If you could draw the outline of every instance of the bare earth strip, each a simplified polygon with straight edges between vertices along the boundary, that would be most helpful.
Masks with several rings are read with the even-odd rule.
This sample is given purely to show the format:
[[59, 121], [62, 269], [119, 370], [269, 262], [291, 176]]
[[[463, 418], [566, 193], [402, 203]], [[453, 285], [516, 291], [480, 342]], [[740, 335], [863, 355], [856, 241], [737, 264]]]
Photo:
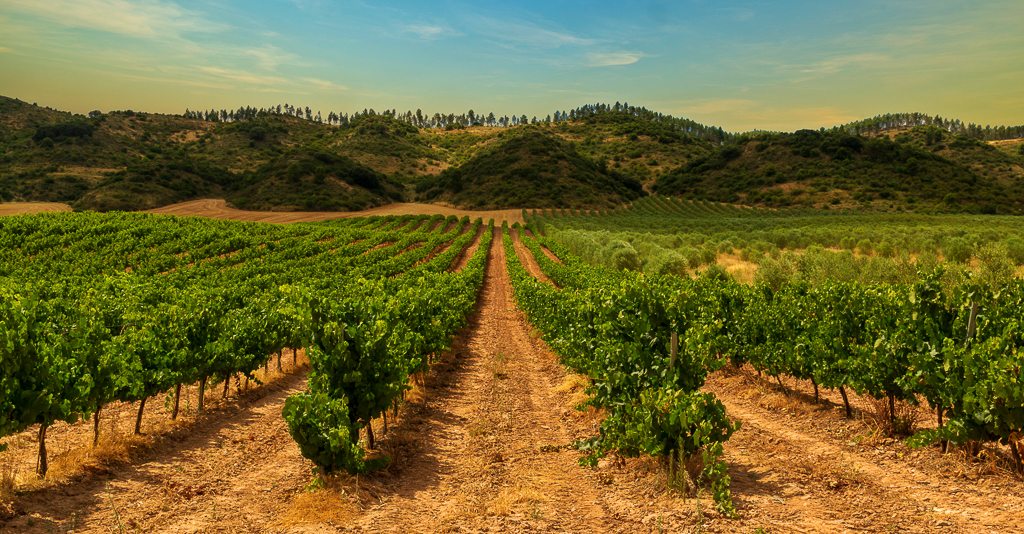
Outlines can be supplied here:
[[356, 524], [360, 530], [374, 532], [472, 532], [495, 531], [524, 532], [600, 532], [610, 527], [594, 472], [578, 467], [577, 454], [557, 449], [572, 440], [567, 426], [571, 421], [554, 388], [559, 372], [544, 344], [530, 335], [530, 327], [514, 306], [500, 237], [492, 241], [487, 272], [474, 315], [450, 355], [452, 371], [435, 384], [429, 383], [425, 402], [410, 409], [408, 424], [415, 427], [414, 450], [392, 471], [393, 480], [377, 476], [372, 481], [386, 486], [386, 491]]
[[60, 203], [38, 202], [0, 202], [0, 216], [9, 215], [38, 213], [45, 212], [52, 212], [71, 211], [71, 207], [66, 204]]
[[223, 199], [204, 199], [175, 204], [151, 210], [150, 213], [184, 216], [198, 216], [210, 218], [244, 221], [276, 223], [310, 222], [341, 218], [394, 215], [455, 215], [459, 217], [468, 216], [473, 220], [480, 217], [486, 222], [493, 218], [498, 226], [503, 221], [525, 223], [520, 210], [476, 211], [461, 210], [437, 205], [409, 203], [398, 203], [363, 211], [353, 212], [279, 212], [245, 211], [228, 207]]
[[[305, 389], [307, 365], [289, 366], [290, 373], [271, 376], [267, 384], [210, 406], [210, 411], [188, 424], [160, 435], [151, 443], [152, 449], [130, 464], [92, 467], [62, 483], [28, 493], [16, 500], [14, 517], [0, 518], [0, 533], [69, 532], [84, 533], [141, 532], [265, 532], [291, 498], [309, 481], [312, 465], [300, 456], [297, 444], [291, 438], [281, 412], [285, 397]], [[75, 430], [81, 435], [92, 435], [88, 422], [69, 426], [65, 442], [73, 439]], [[154, 398], [154, 409], [163, 404], [163, 398]]]

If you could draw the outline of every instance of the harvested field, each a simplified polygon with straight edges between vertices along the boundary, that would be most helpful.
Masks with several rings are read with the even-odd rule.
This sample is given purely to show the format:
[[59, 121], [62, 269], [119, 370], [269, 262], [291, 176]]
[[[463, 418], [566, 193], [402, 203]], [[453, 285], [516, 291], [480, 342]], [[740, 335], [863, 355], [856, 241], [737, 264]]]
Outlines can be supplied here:
[[0, 216], [9, 215], [49, 212], [71, 211], [71, 207], [66, 204], [61, 203], [39, 202], [5, 202], [0, 204]]
[[520, 210], [476, 211], [461, 210], [437, 205], [410, 203], [398, 203], [363, 211], [353, 212], [277, 212], [245, 211], [228, 207], [226, 201], [219, 199], [205, 199], [180, 203], [151, 210], [150, 213], [167, 214], [182, 216], [198, 216], [211, 218], [258, 222], [279, 223], [310, 222], [341, 218], [376, 216], [421, 214], [426, 215], [455, 215], [459, 217], [468, 216], [473, 220], [482, 217], [485, 223], [492, 217], [499, 226], [503, 220], [511, 224], [516, 222], [525, 223]]

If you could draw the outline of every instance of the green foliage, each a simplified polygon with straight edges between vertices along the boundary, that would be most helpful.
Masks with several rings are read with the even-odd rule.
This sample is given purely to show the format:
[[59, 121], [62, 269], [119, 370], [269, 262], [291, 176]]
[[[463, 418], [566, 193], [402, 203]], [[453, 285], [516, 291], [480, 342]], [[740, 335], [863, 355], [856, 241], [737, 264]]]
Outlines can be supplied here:
[[951, 238], [943, 248], [943, 254], [946, 260], [951, 262], [962, 263], [969, 261], [972, 255], [973, 251], [972, 245], [962, 238]]
[[[649, 276], [649, 287], [667, 287], [698, 302], [685, 331], [686, 341], [715, 354], [726, 354], [735, 365], [747, 362], [773, 375], [787, 374], [829, 388], [846, 388], [871, 397], [917, 404], [922, 398], [945, 412], [947, 422], [938, 429], [919, 432], [908, 442], [919, 447], [943, 438], [959, 444], [970, 440], [1012, 442], [1024, 431], [1024, 396], [1020, 395], [1020, 370], [1024, 364], [1018, 312], [1024, 302], [1024, 281], [1015, 278], [1015, 253], [1022, 233], [1018, 221], [1006, 218], [976, 217], [934, 218], [873, 216], [862, 240], [877, 239], [878, 257], [855, 257], [848, 251], [834, 253], [818, 245], [807, 245], [799, 233], [781, 229], [791, 217], [798, 228], [821, 227], [831, 219], [817, 215], [819, 224], [810, 224], [807, 214], [724, 209], [720, 206], [650, 197], [619, 213], [593, 220], [577, 216], [549, 219], [533, 217], [527, 219], [559, 239], [566, 235], [599, 241], [609, 227], [620, 230], [636, 223], [636, 233], [617, 232], [626, 239], [656, 226], [678, 238], [682, 221], [692, 221], [698, 232], [685, 235], [689, 242], [734, 241], [758, 250], [777, 245], [806, 247], [803, 252], [788, 252], [762, 260], [752, 287], [725, 280], [708, 287], [703, 279], [668, 281]], [[546, 339], [570, 365], [587, 359], [567, 349], [604, 357], [605, 348], [575, 349], [579, 339], [626, 339], [602, 329], [578, 329], [569, 335], [559, 335], [560, 330], [574, 331], [556, 315], [568, 312], [583, 324], [601, 325], [600, 303], [576, 299], [606, 283], [622, 295], [632, 295], [631, 272], [614, 273], [595, 268], [589, 277], [582, 277], [574, 259], [564, 251], [558, 253], [566, 267], [538, 261], [547, 274], [564, 288], [557, 302], [546, 309], [525, 309], [540, 322], [556, 324]], [[600, 452], [603, 447], [632, 447], [638, 451], [654, 442], [641, 439], [654, 431], [644, 425], [659, 419], [634, 398], [620, 415], [609, 418], [608, 434], [615, 437], [591, 440], [588, 450]], [[649, 331], [672, 320], [655, 321], [657, 308], [623, 302], [602, 294], [622, 310], [629, 309], [626, 333], [638, 314]], [[834, 232], [821, 232], [814, 240], [832, 246], [854, 247], [857, 227], [837, 226]], [[660, 369], [659, 362], [620, 341], [611, 352], [648, 369]], [[753, 227], [771, 227], [773, 234], [738, 232], [749, 211]], [[948, 259], [961, 262], [977, 257], [976, 265], [940, 263], [934, 251], [939, 240]], [[600, 368], [618, 360], [605, 357], [600, 366], [583, 368], [601, 380]], [[687, 309], [688, 304], [663, 297], [668, 309]], [[516, 294], [536, 292], [532, 284], [521, 282]], [[591, 230], [557, 231], [560, 226], [585, 227]], [[973, 338], [968, 335], [971, 316], [977, 320]], [[905, 251], [911, 249], [921, 251], [915, 263]], [[599, 380], [594, 392], [599, 395], [606, 386]], [[659, 342], [643, 344], [656, 353]], [[653, 411], [672, 412], [666, 405]], [[883, 251], [892, 246], [893, 257]]]
[[365, 451], [357, 444], [358, 428], [351, 425], [345, 396], [334, 398], [312, 386], [313, 391], [292, 395], [286, 399], [283, 410], [283, 416], [288, 425], [290, 434], [299, 445], [301, 454], [315, 464], [323, 476], [338, 471], [350, 473], [363, 473], [384, 467], [387, 463], [387, 458], [379, 458], [372, 461], [364, 460]]
[[[425, 370], [424, 355], [446, 350], [471, 309], [482, 277], [490, 233], [485, 233], [477, 253], [459, 274], [446, 271], [473, 238], [479, 224], [459, 235], [468, 218], [447, 233], [426, 231], [439, 219], [415, 216], [335, 221], [323, 224], [273, 225], [123, 213], [54, 213], [0, 218], [0, 319], [5, 371], [0, 380], [0, 436], [22, 431], [31, 424], [73, 423], [112, 402], [145, 399], [180, 385], [252, 373], [283, 348], [306, 347], [312, 366], [310, 392], [286, 404], [286, 418], [304, 453], [326, 472], [341, 469], [357, 472], [377, 467], [387, 460], [364, 461], [357, 433], [407, 388], [408, 375]], [[427, 256], [448, 242], [452, 248], [431, 258]]]
[[[659, 176], [652, 189], [661, 194], [778, 207], [794, 204], [794, 199], [776, 185], [791, 183], [812, 189], [803, 197], [808, 205], [830, 205], [853, 201], [875, 209], [907, 208], [908, 204], [925, 205], [947, 211], [1018, 213], [1021, 208], [1018, 200], [1006, 197], [1011, 189], [1013, 196], [1024, 192], [1011, 180], [1011, 155], [990, 150], [989, 146], [972, 138], [956, 136], [948, 148], [935, 145], [944, 135], [934, 126], [921, 126], [890, 140], [887, 136], [865, 137], [838, 130], [826, 131], [803, 130], [790, 134], [755, 133], [738, 136], [735, 141]], [[743, 146], [756, 141], [756, 151], [744, 151]]]
[[423, 179], [415, 189], [427, 200], [442, 200], [467, 208], [492, 209], [528, 206], [545, 207], [562, 207], [568, 205], [588, 207], [607, 207], [637, 198], [643, 194], [641, 184], [635, 180], [588, 158], [579, 153], [572, 144], [538, 128], [527, 128], [520, 132], [510, 133], [493, 145], [481, 150], [460, 167], [447, 169], [436, 177]]
[[230, 198], [240, 207], [246, 209], [279, 209], [284, 206], [296, 210], [362, 210], [403, 199], [398, 184], [393, 183], [385, 176], [345, 156], [322, 151], [314, 152], [299, 152], [288, 157], [283, 157], [261, 166], [252, 173], [247, 173], [242, 186]]
[[73, 138], [88, 137], [92, 136], [96, 128], [95, 124], [91, 121], [80, 119], [50, 125], [42, 126], [36, 129], [33, 139], [39, 141], [48, 138], [55, 142], [59, 142], [69, 138]]
[[[505, 235], [506, 259], [517, 302], [566, 365], [594, 379], [586, 405], [609, 410], [598, 435], [577, 445], [589, 454], [580, 462], [592, 463], [611, 450], [629, 456], [648, 454], [666, 457], [688, 457], [700, 451], [721, 451], [714, 446], [729, 438], [739, 425], [726, 418], [724, 406], [711, 394], [699, 392], [707, 373], [723, 365], [714, 348], [715, 329], [704, 326], [697, 316], [708, 318], [718, 310], [704, 299], [721, 282], [703, 279], [696, 291], [680, 290], [681, 279], [673, 277], [644, 276], [637, 273], [589, 267], [575, 259], [551, 239], [544, 242], [566, 263], [559, 265], [548, 258], [534, 239], [523, 239], [538, 264], [562, 289], [538, 282], [526, 272], [513, 249], [511, 237]], [[709, 471], [721, 508], [731, 510], [724, 467], [715, 464]], [[670, 333], [679, 333], [680, 346], [677, 357], [671, 357]]]

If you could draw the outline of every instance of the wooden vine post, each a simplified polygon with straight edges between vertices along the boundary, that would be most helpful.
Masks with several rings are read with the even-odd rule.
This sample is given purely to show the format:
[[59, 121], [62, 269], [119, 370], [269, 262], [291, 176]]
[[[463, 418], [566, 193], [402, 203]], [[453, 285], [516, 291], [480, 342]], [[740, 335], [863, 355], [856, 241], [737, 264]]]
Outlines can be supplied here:
[[182, 386], [180, 383], [175, 386], [175, 390], [173, 406], [172, 415], [172, 420], [176, 420], [179, 410], [181, 391]]

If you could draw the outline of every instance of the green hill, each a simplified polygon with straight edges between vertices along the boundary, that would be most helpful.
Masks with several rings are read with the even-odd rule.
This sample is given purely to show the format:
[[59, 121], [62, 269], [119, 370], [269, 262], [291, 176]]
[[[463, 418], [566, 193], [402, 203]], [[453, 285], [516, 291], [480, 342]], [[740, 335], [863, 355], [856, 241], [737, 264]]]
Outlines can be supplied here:
[[[178, 116], [116, 111], [87, 118], [42, 108], [12, 99], [0, 98], [0, 196], [5, 200], [26, 200], [66, 202], [78, 209], [111, 210], [143, 210], [201, 197], [221, 197], [241, 208], [285, 210], [360, 210], [403, 199], [403, 185], [343, 154], [359, 153], [355, 148], [343, 151], [336, 148], [355, 128], [342, 129], [282, 115], [269, 115], [246, 121], [219, 123]], [[381, 143], [363, 142], [364, 152]]]
[[459, 167], [447, 169], [435, 178], [422, 180], [416, 188], [424, 200], [439, 201], [466, 209], [495, 209], [528, 206], [540, 208], [569, 206], [584, 207], [613, 207], [635, 199], [643, 194], [641, 184], [636, 180], [603, 165], [581, 153], [574, 144], [555, 135], [547, 128], [528, 126], [499, 134], [493, 144], [482, 149]]
[[436, 202], [467, 208], [567, 207], [602, 208], [624, 204], [648, 192], [756, 206], [1024, 214], [1024, 127], [988, 127], [922, 114], [886, 114], [826, 130], [738, 134], [629, 105], [588, 105], [541, 120], [476, 114], [448, 115], [367, 111], [349, 116], [330, 113], [326, 124], [316, 115], [285, 106], [163, 115], [130, 111], [92, 112], [88, 118], [0, 96], [0, 200], [67, 202], [78, 209], [142, 210], [198, 198], [223, 198], [236, 207], [259, 210], [358, 210], [398, 201]]
[[915, 209], [993, 213], [1021, 213], [1024, 208], [1024, 158], [1022, 154], [998, 149], [988, 143], [960, 135], [952, 135], [933, 126], [919, 126], [893, 136], [862, 137], [836, 131], [803, 130], [789, 134], [758, 133], [745, 135], [660, 177], [652, 188], [660, 194], [723, 202], [776, 207], [800, 205], [822, 208]]
[[288, 211], [296, 210], [317, 211], [358, 210], [383, 205], [402, 198], [403, 184], [345, 156], [326, 152], [290, 151], [288, 155], [280, 157], [259, 167], [255, 172], [245, 173], [236, 190], [226, 196], [239, 209]]
[[684, 165], [692, 159], [700, 157], [713, 150], [713, 144], [703, 138], [683, 133], [675, 123], [664, 123], [629, 114], [622, 111], [613, 111], [605, 113], [592, 115], [577, 123], [561, 122], [554, 130], [562, 137], [576, 144], [580, 152], [599, 161], [607, 162], [609, 167], [648, 186], [660, 176]]

